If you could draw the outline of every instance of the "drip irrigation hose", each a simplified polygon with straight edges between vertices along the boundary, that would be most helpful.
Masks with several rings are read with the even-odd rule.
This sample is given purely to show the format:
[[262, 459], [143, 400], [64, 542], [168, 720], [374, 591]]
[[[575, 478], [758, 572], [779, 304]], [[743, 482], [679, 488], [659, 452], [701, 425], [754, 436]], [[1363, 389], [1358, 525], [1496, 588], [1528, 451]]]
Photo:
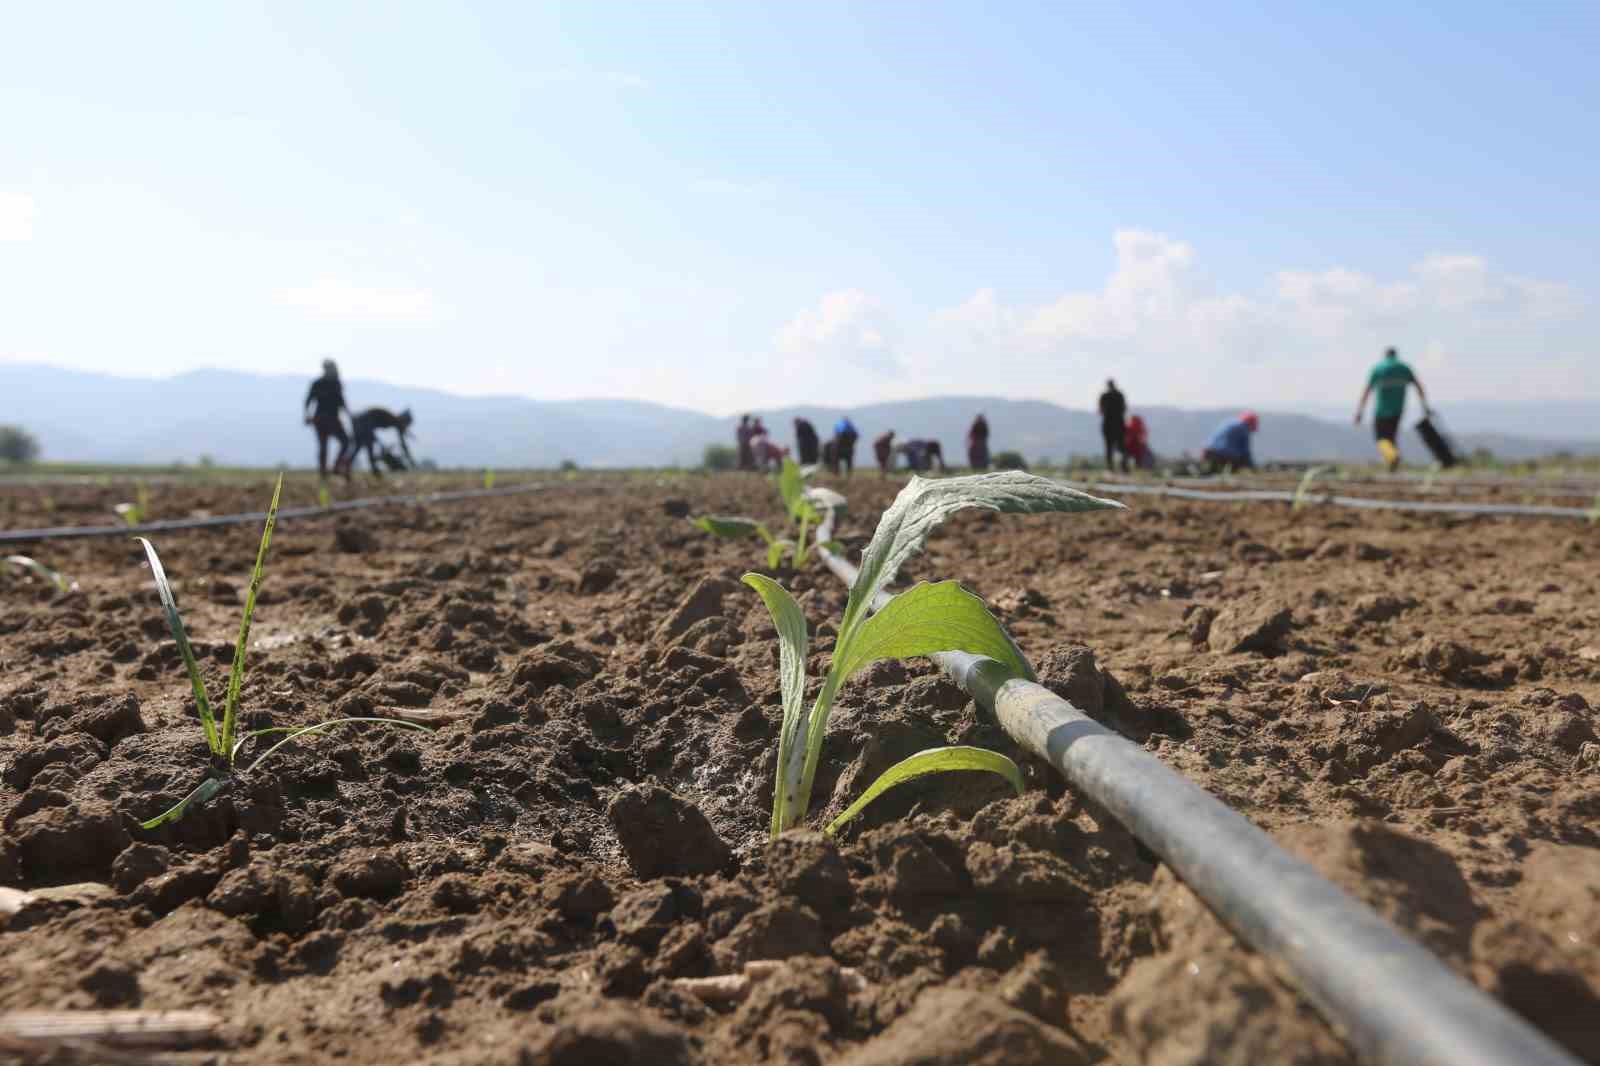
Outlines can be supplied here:
[[[996, 719], [1015, 742], [1046, 761], [1080, 791], [1108, 811], [1168, 865], [1242, 941], [1271, 961], [1356, 1051], [1363, 1061], [1384, 1066], [1577, 1066], [1576, 1060], [1515, 1014], [1446, 967], [1439, 959], [1272, 841], [1265, 832], [1145, 750], [1103, 726], [1043, 686], [1019, 677], [995, 660], [959, 651], [929, 656], [950, 679]], [[828, 567], [849, 586], [856, 581], [858, 569], [822, 544], [831, 539], [834, 511], [829, 507], [817, 533], [818, 551]], [[890, 598], [886, 592], [872, 605], [878, 610]]]
[[[1596, 509], [1571, 506], [1402, 500], [1307, 492], [1304, 502], [1374, 510], [1385, 510], [1463, 515], [1504, 515], [1592, 519]], [[1091, 480], [1061, 482], [1075, 488], [1116, 493], [1164, 496], [1182, 499], [1233, 502], [1295, 502], [1296, 492], [1280, 490], [1201, 490], [1162, 485], [1148, 485]]]
[[[266, 511], [183, 519], [163, 520], [134, 525], [72, 526], [0, 531], [0, 545], [34, 541], [119, 536], [145, 536], [155, 533], [262, 523], [266, 518]], [[538, 483], [513, 487], [380, 496], [340, 502], [324, 507], [279, 508], [278, 520], [327, 516], [345, 512], [379, 507], [412, 504], [424, 505], [525, 494], [543, 490], [544, 486]]]

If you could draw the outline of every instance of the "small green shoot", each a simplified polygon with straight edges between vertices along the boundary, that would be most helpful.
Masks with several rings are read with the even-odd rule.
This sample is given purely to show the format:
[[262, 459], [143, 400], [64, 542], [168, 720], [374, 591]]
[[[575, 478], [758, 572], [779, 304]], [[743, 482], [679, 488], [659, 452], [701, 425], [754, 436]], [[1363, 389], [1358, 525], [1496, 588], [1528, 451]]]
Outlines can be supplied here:
[[805, 473], [787, 456], [776, 481], [788, 517], [796, 530], [793, 537], [776, 537], [766, 525], [754, 519], [737, 516], [706, 515], [690, 520], [698, 528], [725, 539], [736, 539], [758, 534], [767, 545], [766, 563], [767, 569], [777, 569], [786, 555], [790, 556], [795, 569], [803, 567], [815, 546], [808, 542], [808, 535], [821, 520], [820, 508], [844, 508], [845, 498], [831, 489], [805, 486]]
[[328, 509], [332, 503], [331, 491], [326, 481], [320, 481], [318, 488], [318, 504], [321, 509]]
[[148, 489], [145, 482], [141, 479], [135, 482], [135, 502], [125, 502], [116, 504], [113, 509], [131, 529], [145, 522], [151, 516]]
[[[773, 838], [797, 824], [807, 813], [829, 714], [842, 687], [853, 675], [882, 658], [908, 658], [946, 651], [964, 651], [995, 659], [1016, 676], [1033, 679], [1033, 671], [1020, 650], [979, 598], [953, 581], [920, 584], [895, 596], [872, 614], [873, 605], [907, 560], [921, 548], [932, 529], [958, 511], [972, 507], [1011, 513], [1077, 512], [1123, 506], [1031, 474], [1009, 471], [934, 480], [913, 477], [880, 519], [877, 529], [865, 551], [838, 630], [827, 674], [809, 713], [804, 700], [807, 628], [800, 606], [779, 583], [761, 574], [745, 574], [742, 580], [759, 594], [772, 617], [779, 637], [779, 675], [783, 709], [771, 826]], [[828, 828], [833, 831], [879, 793], [903, 780], [939, 769], [984, 769], [1000, 772], [1017, 785], [1021, 775], [1006, 757], [979, 749], [955, 748], [915, 757], [892, 768]]]
[[250, 764], [247, 774], [291, 739], [353, 722], [374, 721], [405, 728], [424, 729], [419, 725], [392, 719], [346, 718], [305, 726], [273, 727], [243, 732], [237, 730], [239, 700], [252, 619], [264, 575], [265, 561], [279, 507], [284, 476], [279, 475], [266, 519], [245, 602], [219, 725], [168, 579], [153, 543], [140, 536], [167, 621], [190, 681], [197, 712], [215, 766], [223, 766], [167, 811], [141, 823], [141, 828], [152, 829], [179, 818], [194, 804], [204, 803], [220, 793], [234, 777], [239, 752], [252, 739], [279, 733], [289, 734]]
[[925, 774], [963, 770], [976, 770], [992, 772], [1006, 778], [1019, 796], [1024, 792], [1024, 783], [1019, 769], [1013, 760], [998, 752], [969, 746], [952, 746], [923, 750], [901, 761], [888, 769], [871, 784], [868, 789], [825, 827], [824, 832], [831, 835], [860, 812], [882, 793], [895, 786]]
[[493, 468], [487, 466], [483, 472], [483, 476], [482, 486], [485, 491], [492, 491], [494, 487], [496, 479], [496, 474]]
[[1297, 512], [1303, 509], [1309, 501], [1309, 490], [1314, 479], [1327, 468], [1323, 466], [1312, 466], [1306, 470], [1301, 479], [1295, 492], [1292, 505], [1292, 510]]
[[70, 584], [62, 574], [40, 563], [31, 557], [19, 554], [4, 556], [4, 561], [12, 570], [24, 570], [54, 586], [58, 591], [64, 593], [70, 591]]

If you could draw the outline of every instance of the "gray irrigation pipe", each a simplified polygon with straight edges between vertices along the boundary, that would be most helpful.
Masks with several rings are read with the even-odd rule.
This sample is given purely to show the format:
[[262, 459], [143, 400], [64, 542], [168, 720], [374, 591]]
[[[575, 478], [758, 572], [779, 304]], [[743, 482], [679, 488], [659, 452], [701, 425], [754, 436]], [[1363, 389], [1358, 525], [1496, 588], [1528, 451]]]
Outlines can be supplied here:
[[[1365, 509], [1468, 515], [1491, 515], [1554, 517], [1592, 519], [1596, 509], [1570, 506], [1402, 500], [1307, 492], [1305, 502]], [[1088, 480], [1061, 482], [1073, 487], [1126, 494], [1156, 495], [1182, 499], [1230, 502], [1294, 502], [1297, 493], [1281, 490], [1209, 490]]]
[[[163, 520], [136, 525], [72, 526], [0, 531], [0, 544], [50, 540], [119, 536], [140, 536], [155, 533], [261, 523], [265, 521], [266, 511], [185, 519]], [[493, 489], [464, 490], [371, 497], [335, 503], [325, 507], [279, 508], [278, 520], [328, 516], [346, 512], [379, 507], [411, 504], [424, 505], [526, 494], [543, 490], [545, 485], [533, 484]]]
[[[1577, 1061], [1521, 1018], [1450, 970], [1435, 956], [1272, 841], [1262, 830], [1146, 751], [1103, 726], [1043, 686], [1013, 674], [998, 661], [959, 651], [929, 656], [952, 681], [995, 717], [1013, 740], [1047, 762], [1160, 856], [1234, 933], [1273, 963], [1367, 1062], [1389, 1066], [1577, 1066]], [[831, 539], [834, 511], [829, 507], [816, 536], [824, 563], [849, 586], [859, 573], [846, 559], [820, 545]], [[876, 610], [890, 599], [886, 592], [873, 603]]]

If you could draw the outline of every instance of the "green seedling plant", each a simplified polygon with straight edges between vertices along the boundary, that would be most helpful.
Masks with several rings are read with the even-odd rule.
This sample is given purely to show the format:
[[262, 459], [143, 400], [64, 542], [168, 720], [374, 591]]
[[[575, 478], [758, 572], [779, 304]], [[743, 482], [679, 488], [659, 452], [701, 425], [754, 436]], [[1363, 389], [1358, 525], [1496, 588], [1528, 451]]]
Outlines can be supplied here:
[[282, 734], [281, 738], [250, 762], [244, 773], [250, 773], [289, 742], [301, 737], [318, 734], [339, 726], [360, 722], [376, 722], [398, 727], [424, 729], [419, 725], [394, 719], [366, 717], [349, 717], [308, 725], [265, 728], [245, 731], [238, 730], [238, 707], [252, 617], [264, 575], [264, 565], [278, 511], [284, 476], [280, 473], [265, 523], [246, 597], [220, 723], [217, 720], [167, 576], [155, 548], [148, 539], [140, 536], [171, 633], [187, 671], [200, 723], [212, 757], [210, 775], [188, 795], [162, 814], [140, 823], [142, 828], [153, 829], [182, 817], [191, 806], [211, 800], [235, 778], [240, 751], [252, 740]]
[[1294, 495], [1292, 506], [1292, 510], [1297, 512], [1303, 509], [1309, 502], [1309, 491], [1313, 481], [1320, 474], [1328, 468], [1321, 466], [1314, 466], [1307, 469], [1300, 480]]
[[[759, 594], [772, 617], [779, 637], [779, 677], [783, 712], [771, 824], [773, 838], [799, 823], [808, 810], [829, 714], [843, 686], [855, 674], [879, 660], [908, 658], [958, 650], [994, 659], [1016, 676], [1032, 680], [1035, 674], [1020, 649], [979, 598], [953, 581], [923, 582], [876, 605], [904, 563], [922, 547], [933, 528], [958, 511], [972, 507], [1007, 513], [1078, 512], [1123, 506], [1031, 474], [1011, 471], [932, 480], [914, 476], [882, 515], [850, 591], [822, 687], [808, 711], [804, 700], [807, 630], [804, 615], [794, 598], [774, 579], [752, 572], [742, 579]], [[987, 749], [959, 746], [922, 751], [888, 769], [826, 829], [834, 832], [886, 789], [922, 774], [953, 770], [985, 770], [1003, 775], [1020, 794], [1024, 781], [1012, 759]]]
[[319, 507], [325, 510], [331, 506], [332, 501], [331, 492], [326, 481], [320, 481], [318, 487], [318, 503]]
[[18, 554], [5, 556], [4, 561], [10, 571], [26, 571], [52, 585], [62, 594], [70, 591], [71, 586], [67, 579], [59, 572], [50, 568], [28, 556]]
[[496, 473], [492, 467], [486, 467], [483, 472], [482, 478], [483, 478], [482, 484], [485, 491], [489, 491], [493, 490], [496, 479]]
[[150, 514], [150, 508], [148, 488], [145, 482], [141, 479], [135, 482], [135, 501], [115, 504], [114, 510], [123, 520], [128, 527], [135, 527], [146, 521]]
[[778, 537], [764, 524], [754, 519], [738, 516], [706, 515], [691, 520], [698, 528], [728, 540], [757, 535], [767, 544], [767, 569], [776, 569], [787, 554], [796, 570], [805, 565], [813, 549], [807, 535], [822, 519], [820, 508], [838, 509], [845, 505], [844, 497], [830, 489], [806, 486], [803, 471], [787, 456], [777, 479], [778, 489], [788, 517], [796, 529], [793, 537]]

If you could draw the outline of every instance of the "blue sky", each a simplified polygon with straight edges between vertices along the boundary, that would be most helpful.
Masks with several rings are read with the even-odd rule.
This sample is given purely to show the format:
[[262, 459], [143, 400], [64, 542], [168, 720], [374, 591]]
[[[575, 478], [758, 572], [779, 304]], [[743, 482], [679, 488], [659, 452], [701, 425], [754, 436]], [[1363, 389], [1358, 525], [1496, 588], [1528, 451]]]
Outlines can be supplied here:
[[1109, 372], [1141, 403], [1352, 406], [1365, 365], [1389, 342], [1411, 357], [1438, 399], [1600, 396], [1597, 113], [1600, 6], [1563, 5], [1136, 5], [862, 3], [590, 4], [38, 4], [7, 7], [0, 28], [0, 357], [149, 375], [205, 366], [310, 372], [329, 354], [347, 373], [476, 393], [638, 397], [722, 412], [785, 401], [847, 402], [975, 390], [1087, 406]]

